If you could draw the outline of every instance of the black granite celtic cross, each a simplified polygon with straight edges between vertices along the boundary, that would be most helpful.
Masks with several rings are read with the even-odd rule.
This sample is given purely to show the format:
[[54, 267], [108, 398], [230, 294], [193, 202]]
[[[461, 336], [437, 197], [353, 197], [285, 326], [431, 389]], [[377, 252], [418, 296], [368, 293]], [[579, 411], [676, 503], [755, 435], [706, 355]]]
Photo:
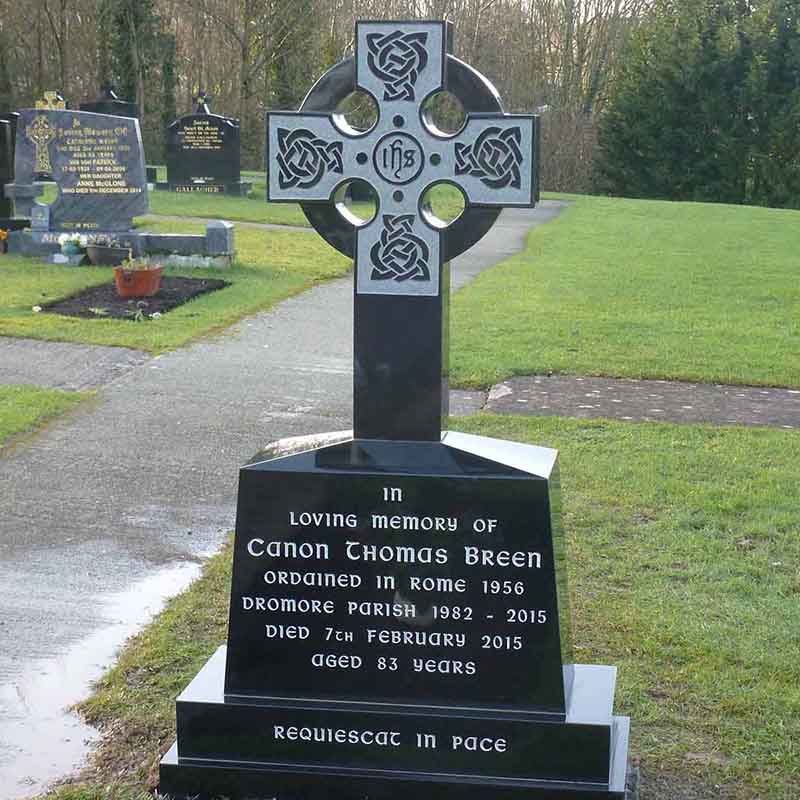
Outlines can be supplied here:
[[[536, 117], [505, 114], [495, 89], [482, 75], [451, 55], [451, 26], [443, 22], [380, 21], [356, 23], [356, 54], [327, 71], [310, 91], [298, 112], [270, 112], [267, 116], [268, 201], [299, 202], [316, 231], [341, 252], [355, 258], [355, 319], [354, 434], [356, 438], [438, 441], [448, 408], [447, 353], [449, 261], [473, 245], [492, 227], [503, 206], [531, 207], [536, 203]], [[438, 131], [422, 106], [427, 98], [445, 89], [459, 99], [467, 113], [465, 125], [453, 137]], [[344, 186], [356, 178], [371, 184], [378, 199], [377, 215], [369, 224], [357, 225], [339, 201]], [[428, 189], [443, 182], [457, 186], [465, 197], [465, 212], [449, 226], [436, 219], [422, 201]], [[378, 119], [369, 131], [355, 131], [335, 110], [340, 102], [357, 89], [368, 92], [377, 102]]]

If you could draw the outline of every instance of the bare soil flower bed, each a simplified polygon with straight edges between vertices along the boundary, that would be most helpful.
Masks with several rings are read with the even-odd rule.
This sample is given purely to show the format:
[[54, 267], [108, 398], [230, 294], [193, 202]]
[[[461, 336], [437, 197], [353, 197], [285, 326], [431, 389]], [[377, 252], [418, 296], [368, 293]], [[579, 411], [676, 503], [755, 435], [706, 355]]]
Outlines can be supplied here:
[[114, 282], [95, 286], [80, 293], [54, 302], [42, 307], [43, 312], [82, 318], [145, 319], [149, 318], [154, 314], [164, 314], [181, 305], [201, 295], [218, 290], [230, 285], [227, 281], [219, 279], [206, 279], [172, 276], [162, 278], [161, 288], [157, 295], [145, 298], [122, 299], [117, 294]]

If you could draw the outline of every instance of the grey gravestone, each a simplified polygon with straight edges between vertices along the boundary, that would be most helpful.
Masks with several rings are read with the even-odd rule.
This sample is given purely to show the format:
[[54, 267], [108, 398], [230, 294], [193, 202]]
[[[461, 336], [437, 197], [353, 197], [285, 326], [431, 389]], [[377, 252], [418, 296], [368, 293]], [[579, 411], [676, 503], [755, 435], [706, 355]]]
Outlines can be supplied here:
[[234, 224], [224, 221], [212, 221], [207, 225], [206, 232], [206, 254], [210, 256], [228, 255], [232, 255], [234, 250]]
[[51, 175], [58, 188], [58, 197], [49, 207], [49, 230], [89, 233], [129, 231], [134, 216], [148, 212], [147, 191], [144, 168], [144, 157], [139, 124], [135, 119], [67, 110], [29, 109], [21, 112], [18, 125], [15, 164], [15, 199], [35, 196], [36, 183], [42, 175]]
[[195, 113], [181, 117], [168, 127], [166, 133], [167, 159], [167, 189], [178, 192], [243, 194], [249, 190], [249, 184], [242, 184], [240, 166], [240, 126], [238, 120], [211, 113], [209, 109], [210, 98], [202, 93], [197, 99], [197, 109]]
[[117, 95], [113, 85], [107, 84], [102, 87], [99, 95], [95, 101], [80, 103], [80, 111], [135, 118], [139, 118], [139, 109], [137, 104], [129, 101], [121, 100]]
[[135, 256], [153, 259], [154, 263], [182, 268], [218, 268], [225, 269], [230, 267], [235, 253], [234, 227], [232, 223], [217, 220], [208, 222], [205, 234], [157, 234], [144, 232], [133, 234], [131, 244]]
[[[355, 259], [355, 377], [353, 438], [249, 465], [240, 474], [227, 649], [222, 646], [177, 700], [177, 742], [161, 762], [161, 791], [175, 797], [391, 799], [410, 794], [436, 799], [619, 800], [625, 797], [629, 720], [613, 715], [615, 668], [573, 664], [556, 450], [442, 431], [447, 382], [448, 259], [462, 252], [491, 227], [503, 205], [533, 206], [536, 187], [535, 118], [505, 114], [490, 83], [449, 54], [449, 28], [444, 22], [358, 22], [355, 57], [330, 69], [311, 90], [300, 112], [268, 115], [268, 168], [271, 199], [300, 203], [321, 235]], [[423, 98], [446, 85], [468, 111], [467, 124], [455, 137], [443, 137], [422, 119]], [[373, 222], [355, 229], [335, 209], [339, 188], [355, 176], [370, 182], [379, 199], [380, 211]], [[357, 85], [376, 98], [380, 117], [374, 129], [362, 134], [342, 130], [331, 112]], [[459, 220], [446, 228], [419, 207], [426, 189], [442, 180], [457, 184], [467, 196], [467, 209]]]

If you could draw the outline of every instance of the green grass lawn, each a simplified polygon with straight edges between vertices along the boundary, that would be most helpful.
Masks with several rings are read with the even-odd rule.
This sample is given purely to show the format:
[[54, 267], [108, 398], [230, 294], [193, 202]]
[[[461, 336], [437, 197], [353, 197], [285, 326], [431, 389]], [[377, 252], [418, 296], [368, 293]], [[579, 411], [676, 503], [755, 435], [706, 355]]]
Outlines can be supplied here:
[[219, 195], [180, 193], [156, 190], [149, 194], [150, 213], [165, 215], [224, 219], [230, 221], [243, 221], [309, 227], [309, 223], [297, 204], [266, 203], [264, 194], [259, 197], [238, 197]]
[[0, 385], [0, 452], [16, 436], [37, 428], [53, 418], [73, 408], [88, 396], [87, 393], [70, 392], [19, 385]]
[[[150, 210], [154, 214], [192, 217], [219, 218], [231, 221], [243, 221], [309, 227], [309, 223], [297, 204], [267, 203], [265, 182], [261, 172], [261, 180], [256, 179], [250, 196], [242, 198], [222, 195], [182, 193], [163, 191], [154, 191], [149, 194]], [[458, 215], [464, 206], [459, 191], [445, 185], [440, 185], [431, 190], [431, 203], [436, 213], [448, 220]], [[361, 219], [371, 219], [375, 212], [374, 204], [361, 202], [350, 205], [352, 209]]]
[[[796, 501], [800, 475], [800, 431], [482, 416], [454, 421], [461, 430], [559, 447], [569, 559], [570, 594], [576, 662], [615, 664], [619, 668], [616, 710], [632, 717], [632, 755], [640, 757], [649, 800], [675, 800], [675, 782], [693, 788], [696, 797], [789, 799], [800, 796], [800, 628], [800, 509]], [[119, 784], [120, 795], [83, 788], [55, 795], [61, 800], [140, 796], [159, 756], [174, 736], [174, 699], [225, 637], [231, 554], [227, 550], [210, 561], [204, 578], [172, 602], [156, 622], [132, 641], [82, 710], [92, 722], [107, 727], [109, 734], [98, 756], [95, 787]], [[722, 795], [710, 789], [715, 783], [725, 787]], [[653, 789], [655, 778], [662, 778], [663, 788]]]
[[525, 252], [486, 272], [456, 296], [451, 315], [451, 378], [459, 385], [486, 386], [515, 374], [555, 373], [658, 378], [731, 383], [800, 386], [800, 212], [760, 208], [583, 197], [570, 197], [571, 205], [554, 221], [531, 232]]
[[[525, 252], [486, 272], [454, 297], [451, 319], [451, 380], [455, 386], [486, 386], [512, 375], [550, 372], [800, 387], [800, 212], [719, 205], [570, 197], [571, 205], [556, 220], [531, 232]], [[156, 351], [171, 347], [265, 307], [319, 279], [342, 273], [347, 263], [316, 236], [240, 229], [236, 235], [242, 263], [230, 273], [236, 287], [198, 300], [165, 316], [158, 324], [135, 332], [128, 323], [33, 318], [30, 307], [107, 278], [103, 271], [45, 267], [9, 257], [0, 259], [0, 273], [8, 282], [0, 299], [0, 334], [130, 345]], [[265, 222], [274, 213], [303, 215], [295, 205], [270, 205], [256, 200], [156, 193], [174, 206], [162, 212], [235, 218], [238, 207], [242, 218]], [[190, 223], [159, 224], [160, 230], [201, 230]], [[442, 194], [445, 210], [458, 204], [454, 190]]]
[[[351, 263], [313, 234], [241, 228], [236, 232], [237, 261], [230, 270], [177, 270], [172, 273], [203, 277], [221, 277], [233, 283], [230, 287], [195, 299], [155, 320], [140, 322], [99, 318], [84, 320], [45, 313], [33, 313], [32, 308], [113, 279], [111, 268], [76, 268], [42, 264], [33, 260], [7, 256], [0, 257], [0, 277], [4, 282], [0, 300], [0, 335], [123, 346], [158, 352], [177, 347], [198, 336], [223, 329], [244, 316], [263, 310], [319, 281], [344, 274], [350, 269]], [[164, 222], [147, 228], [164, 232], [203, 232], [203, 225]]]

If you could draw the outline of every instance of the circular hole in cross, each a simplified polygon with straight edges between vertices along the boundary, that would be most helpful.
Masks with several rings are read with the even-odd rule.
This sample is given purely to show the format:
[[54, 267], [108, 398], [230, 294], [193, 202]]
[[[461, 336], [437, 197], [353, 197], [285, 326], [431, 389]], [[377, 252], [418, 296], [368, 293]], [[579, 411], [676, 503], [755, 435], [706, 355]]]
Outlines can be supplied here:
[[402, 128], [405, 123], [405, 118], [401, 115], [395, 115], [393, 119], [393, 123], [395, 127]]
[[362, 226], [368, 224], [376, 215], [378, 204], [377, 195], [369, 183], [359, 179], [354, 179], [343, 184], [337, 191], [334, 199], [337, 210], [345, 220], [356, 226]]
[[422, 105], [422, 118], [427, 127], [435, 134], [442, 135], [453, 135], [462, 129], [466, 120], [464, 108], [460, 100], [448, 91], [439, 91], [429, 96]]
[[438, 166], [441, 162], [441, 156], [437, 153], [435, 153], [430, 156], [430, 161], [433, 166]]
[[368, 159], [368, 155], [363, 152], [359, 152], [356, 157], [356, 160], [359, 165], [363, 165], [367, 163]]
[[399, 203], [403, 201], [404, 197], [404, 195], [402, 191], [397, 190], [393, 193], [393, 197], [394, 201]]
[[424, 194], [421, 200], [421, 206], [422, 212], [429, 224], [436, 228], [445, 228], [460, 217], [465, 208], [465, 198], [460, 188], [453, 184], [447, 183], [437, 183], [429, 188]]
[[364, 91], [358, 90], [347, 95], [336, 107], [334, 114], [334, 118], [339, 128], [346, 132], [362, 133], [372, 129], [376, 123], [378, 118], [377, 106], [371, 95]]

